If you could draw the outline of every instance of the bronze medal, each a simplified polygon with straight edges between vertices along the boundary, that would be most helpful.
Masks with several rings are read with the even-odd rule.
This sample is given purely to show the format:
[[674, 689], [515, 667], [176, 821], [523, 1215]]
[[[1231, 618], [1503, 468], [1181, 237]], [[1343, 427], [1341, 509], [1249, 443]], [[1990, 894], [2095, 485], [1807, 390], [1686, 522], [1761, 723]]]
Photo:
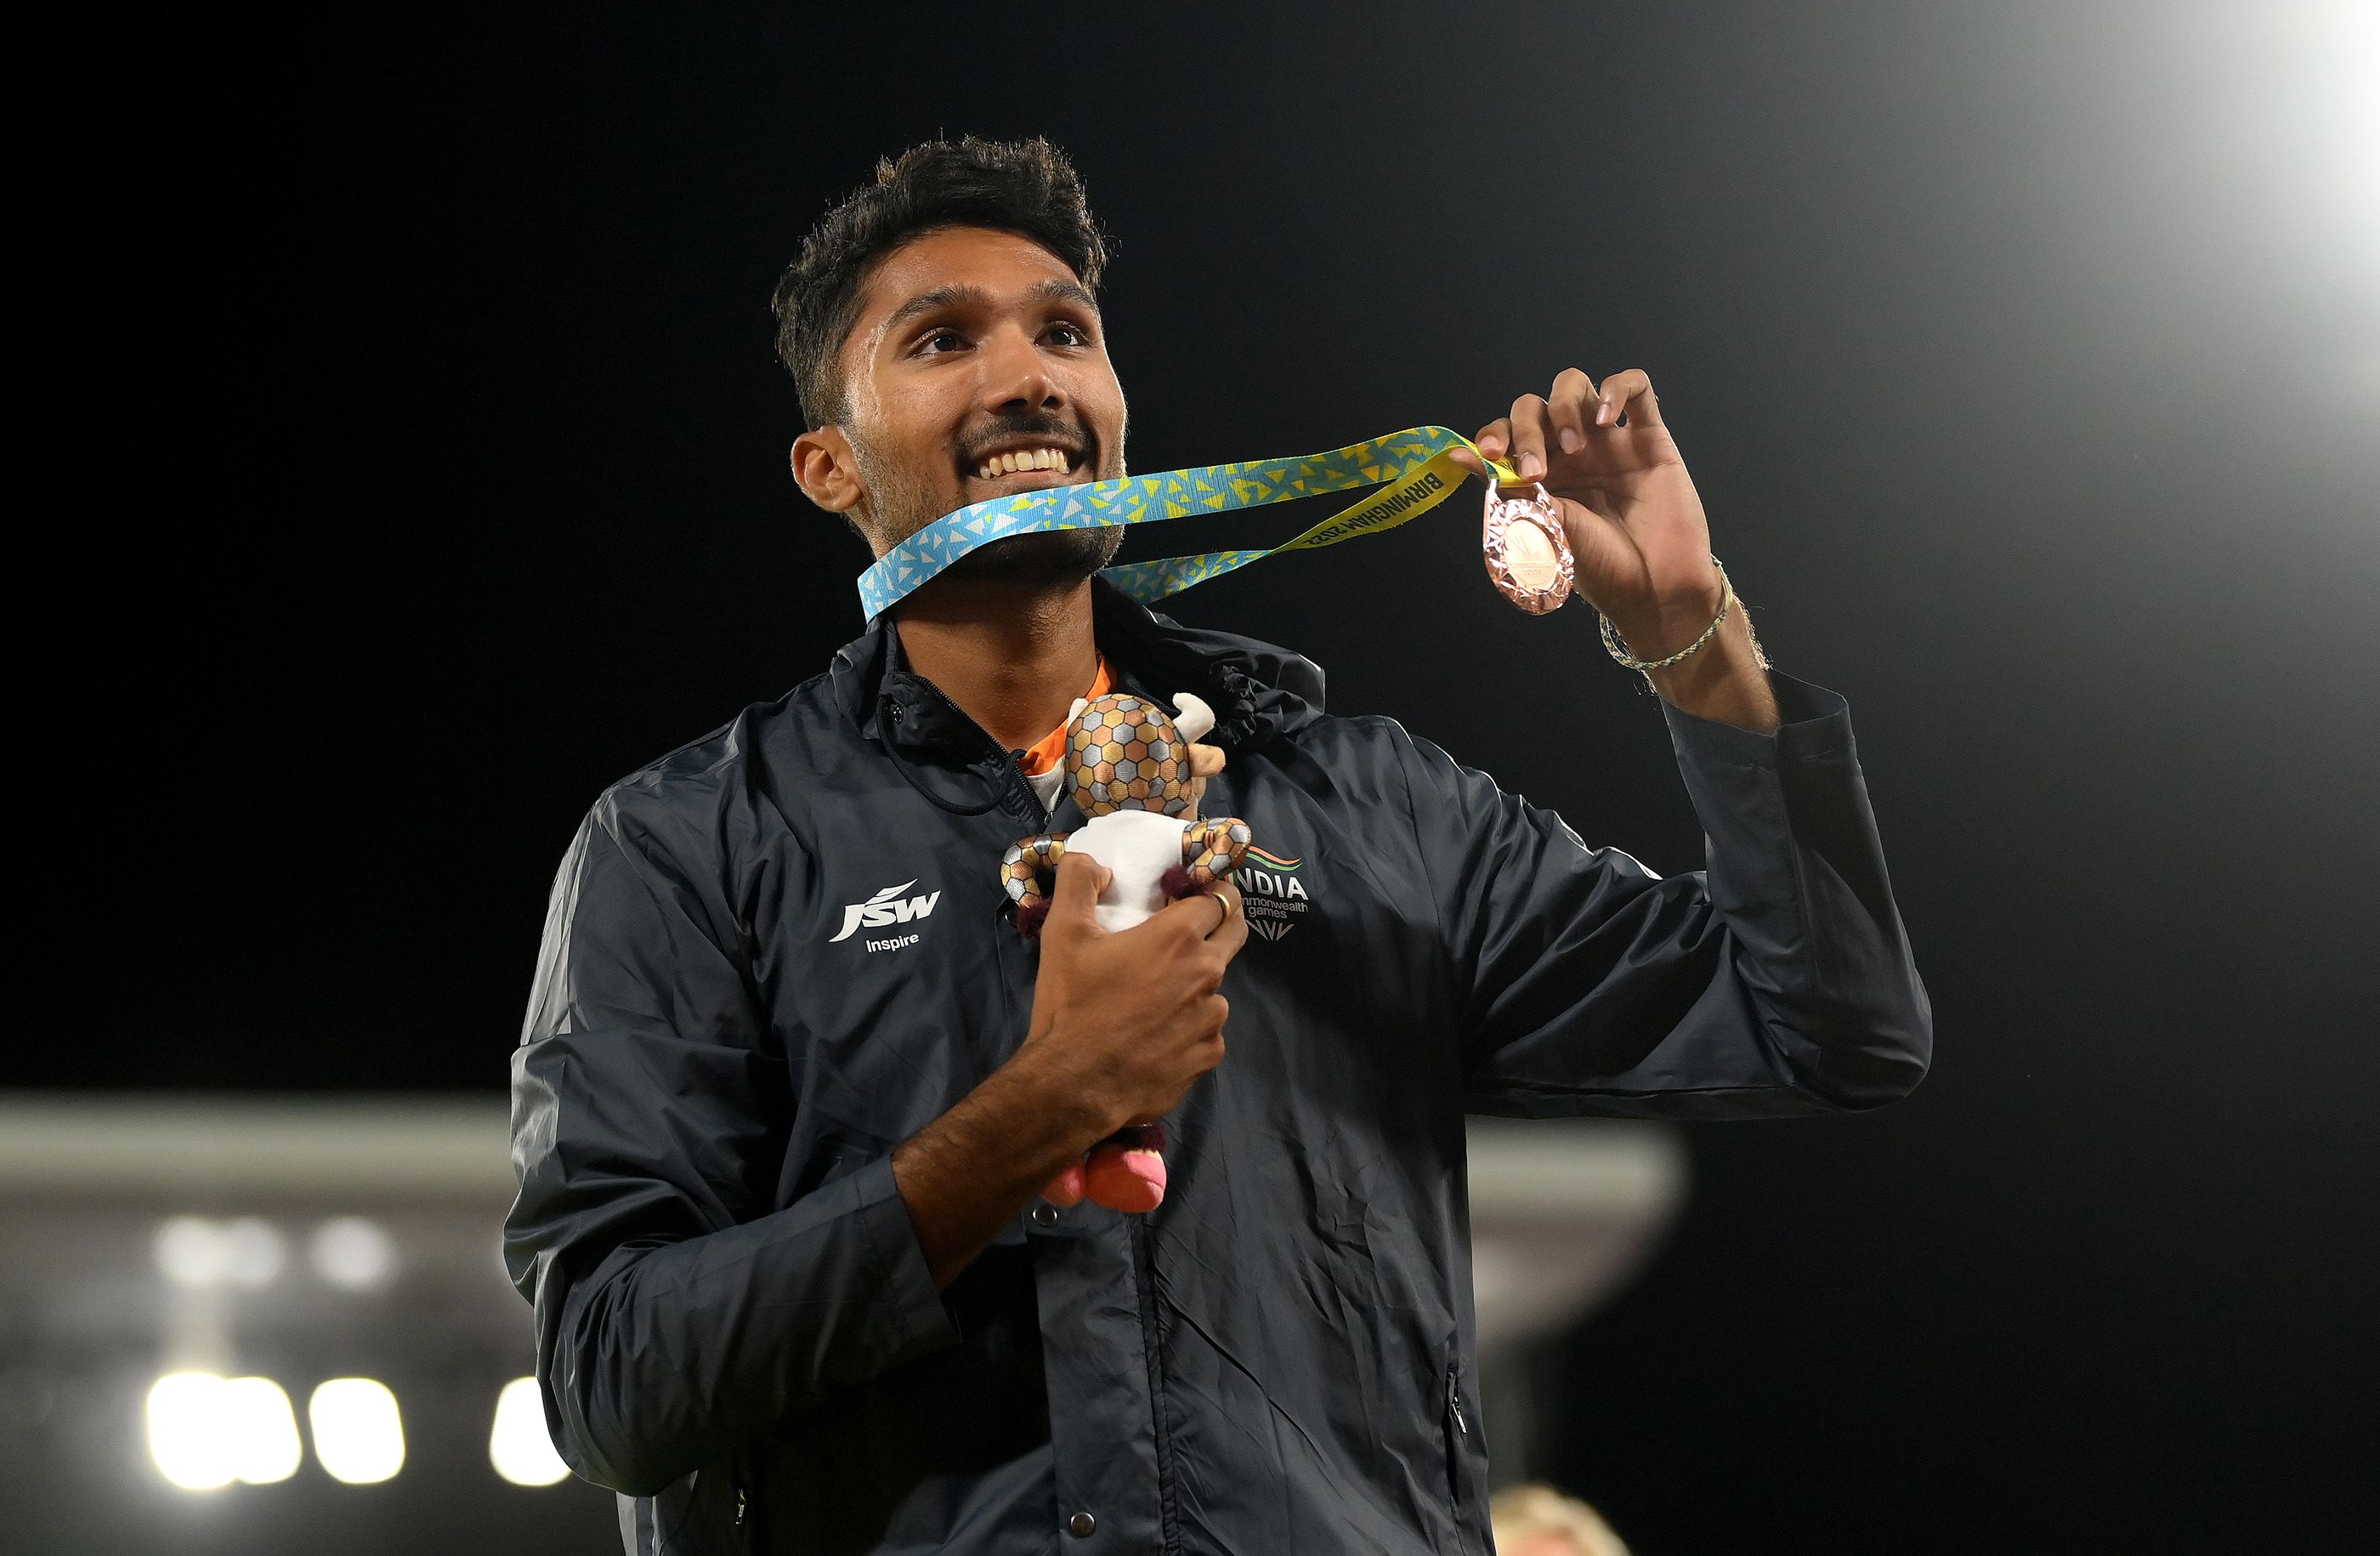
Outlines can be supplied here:
[[1533, 614], [1548, 614], [1565, 603], [1574, 581], [1574, 560], [1563, 530], [1557, 504], [1542, 485], [1534, 483], [1527, 491], [1508, 494], [1497, 481], [1488, 483], [1483, 534], [1485, 563], [1493, 586], [1522, 609]]

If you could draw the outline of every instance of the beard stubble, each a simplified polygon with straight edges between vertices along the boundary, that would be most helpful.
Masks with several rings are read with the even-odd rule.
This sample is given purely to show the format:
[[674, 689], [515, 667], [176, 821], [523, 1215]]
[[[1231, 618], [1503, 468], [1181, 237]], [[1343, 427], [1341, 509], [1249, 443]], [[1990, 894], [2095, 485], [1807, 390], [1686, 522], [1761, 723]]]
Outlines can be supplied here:
[[[1109, 565], [1120, 549], [1124, 532], [1120, 526], [1042, 531], [991, 541], [965, 554], [941, 571], [941, 577], [1020, 589], [1062, 587], [1085, 580]], [[868, 490], [870, 525], [880, 533], [904, 539], [945, 515], [942, 503], [916, 465], [880, 458], [873, 447], [853, 436], [850, 441]], [[1072, 434], [1072, 431], [1038, 419], [1020, 419], [1003, 422], [997, 435]]]

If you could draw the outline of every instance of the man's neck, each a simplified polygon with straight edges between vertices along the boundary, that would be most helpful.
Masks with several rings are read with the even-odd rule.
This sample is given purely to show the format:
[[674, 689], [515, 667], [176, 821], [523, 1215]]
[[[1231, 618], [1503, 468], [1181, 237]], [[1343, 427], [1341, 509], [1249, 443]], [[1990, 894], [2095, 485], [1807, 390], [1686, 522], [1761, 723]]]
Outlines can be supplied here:
[[929, 681], [1007, 750], [1027, 748], [1065, 721], [1073, 705], [1093, 684], [1098, 663], [1089, 579], [1036, 591], [945, 577], [918, 590], [898, 607], [896, 627], [910, 670]]

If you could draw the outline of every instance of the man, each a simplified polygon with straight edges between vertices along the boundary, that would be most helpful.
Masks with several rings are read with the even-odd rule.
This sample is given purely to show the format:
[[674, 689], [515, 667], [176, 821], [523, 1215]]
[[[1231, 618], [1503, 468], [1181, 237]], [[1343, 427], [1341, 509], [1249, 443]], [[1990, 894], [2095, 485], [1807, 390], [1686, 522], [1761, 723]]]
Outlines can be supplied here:
[[1495, 1556], [1630, 1556], [1626, 1546], [1591, 1506], [1540, 1482], [1506, 1487], [1496, 1493], [1489, 1503]]
[[[562, 865], [514, 1082], [517, 1201], [505, 1234], [513, 1276], [535, 1306], [540, 1375], [556, 1445], [582, 1476], [618, 1489], [631, 1551], [1481, 1552], [1490, 1538], [1474, 1380], [1463, 1112], [1737, 1117], [1876, 1106], [1907, 1092], [1925, 1068], [1931, 1019], [1891, 898], [1840, 698], [1766, 671], [1740, 604], [1725, 614], [1701, 508], [1642, 373], [1565, 374], [1477, 440], [1560, 494], [1582, 590], [1644, 661], [1704, 645], [1652, 675], [1711, 849], [1709, 874], [1658, 879], [1384, 720], [1325, 715], [1318, 671], [1285, 650], [1174, 625], [1096, 580], [1119, 530], [1029, 534], [980, 550], [898, 604], [819, 677], [612, 788]], [[777, 292], [782, 346], [809, 422], [792, 456], [801, 489], [883, 552], [942, 513], [1002, 493], [1123, 475], [1126, 414], [1095, 298], [1105, 251], [1071, 168], [1045, 143], [919, 146], [822, 223]], [[1245, 817], [1303, 906], [1289, 933], [1252, 944], [1237, 891], [1180, 901], [1129, 932], [1097, 928], [1098, 866], [1066, 859], [1038, 948], [1015, 933], [996, 865], [1017, 836], [1080, 821], [1030, 770], [1076, 699], [1102, 681], [1153, 699], [1195, 691], [1217, 711], [1205, 812]], [[1163, 1119], [1172, 1132], [1166, 1200], [1147, 1218], [1039, 1199], [1051, 1176], [1119, 1126]]]

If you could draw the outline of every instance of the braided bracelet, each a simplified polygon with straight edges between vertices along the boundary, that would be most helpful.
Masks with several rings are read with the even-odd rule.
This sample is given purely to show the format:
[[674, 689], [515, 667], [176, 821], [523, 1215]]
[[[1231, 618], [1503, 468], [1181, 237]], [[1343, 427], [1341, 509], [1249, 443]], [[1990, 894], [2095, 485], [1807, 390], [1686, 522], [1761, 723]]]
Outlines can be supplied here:
[[1628, 670], [1648, 673], [1674, 665], [1703, 648], [1712, 639], [1726, 620], [1734, 597], [1723, 566], [1715, 555], [1711, 558], [1722, 586], [1722, 597], [1717, 616], [1694, 641], [1680, 650], [1661, 660], [1647, 662], [1634, 658], [1629, 651], [1609, 618], [1598, 614], [1602, 641], [1613, 659]]

